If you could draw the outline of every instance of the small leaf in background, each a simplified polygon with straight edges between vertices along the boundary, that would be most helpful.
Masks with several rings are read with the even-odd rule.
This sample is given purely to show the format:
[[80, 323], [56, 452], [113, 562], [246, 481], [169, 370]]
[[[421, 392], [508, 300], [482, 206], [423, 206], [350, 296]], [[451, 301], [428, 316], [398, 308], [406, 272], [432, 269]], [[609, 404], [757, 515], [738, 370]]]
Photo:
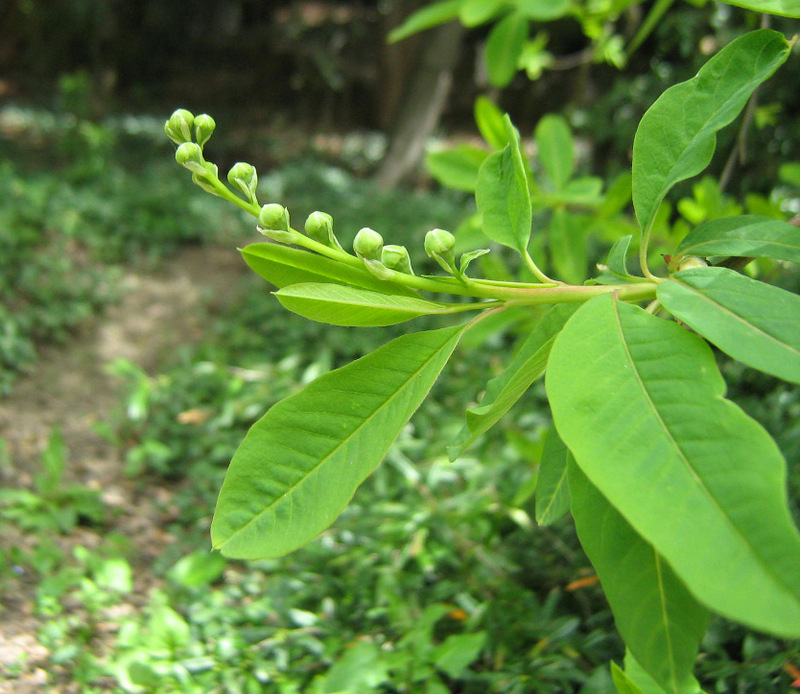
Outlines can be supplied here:
[[465, 27], [474, 27], [487, 22], [499, 14], [509, 6], [508, 0], [463, 0], [459, 13], [459, 19]]
[[800, 296], [750, 278], [724, 267], [704, 267], [677, 272], [658, 286], [657, 297], [664, 307], [727, 354], [747, 365], [791, 382], [800, 383]]
[[311, 541], [337, 518], [362, 482], [379, 463], [406, 422], [423, 401], [455, 347], [464, 329], [463, 325], [401, 336], [361, 359], [322, 376], [297, 393], [274, 405], [250, 430], [232, 459], [221, 490], [211, 529], [212, 542], [224, 555], [234, 558], [265, 558], [283, 555]]
[[514, 12], [495, 24], [489, 34], [485, 48], [485, 58], [488, 76], [491, 84], [496, 87], [508, 86], [518, 69], [519, 58], [523, 51], [528, 35], [528, 20], [518, 12]]
[[227, 564], [226, 559], [218, 553], [211, 553], [206, 550], [198, 550], [184, 556], [175, 563], [168, 572], [169, 579], [186, 588], [198, 588], [211, 585], [220, 579]]
[[469, 192], [474, 192], [477, 185], [478, 172], [481, 165], [489, 155], [486, 151], [463, 143], [454, 148], [438, 151], [429, 152], [425, 158], [426, 167], [435, 180], [446, 187]]
[[391, 295], [359, 288], [336, 284], [302, 283], [282, 288], [274, 294], [285, 308], [305, 318], [327, 324], [345, 326], [374, 327], [392, 325], [425, 315], [443, 314], [458, 311], [460, 305], [434, 302], [417, 297]]
[[561, 115], [549, 114], [541, 118], [537, 124], [534, 135], [538, 150], [538, 159], [552, 185], [552, 189], [556, 191], [560, 190], [564, 187], [574, 171], [574, 145], [571, 131], [565, 118]]
[[502, 150], [489, 155], [480, 168], [476, 193], [476, 202], [483, 221], [483, 231], [486, 236], [495, 241], [516, 250], [522, 255], [526, 254], [531, 232], [532, 215], [527, 173], [527, 169], [520, 146], [519, 136], [509, 118], [505, 115], [504, 123], [511, 142]]
[[581, 284], [587, 276], [588, 258], [587, 235], [589, 231], [589, 219], [585, 216], [573, 214], [562, 208], [558, 208], [553, 212], [550, 222], [549, 235], [551, 263], [556, 275], [564, 281], [573, 284]]
[[503, 122], [504, 115], [501, 109], [491, 100], [484, 96], [479, 96], [476, 100], [474, 107], [474, 115], [476, 124], [484, 140], [495, 150], [500, 150], [510, 143]]
[[333, 283], [358, 287], [384, 293], [397, 294], [416, 295], [416, 292], [396, 283], [379, 280], [365, 269], [353, 267], [318, 254], [273, 243], [255, 243], [245, 247], [241, 252], [246, 263], [257, 274], [279, 288], [302, 283]]
[[535, 492], [535, 514], [536, 522], [540, 525], [549, 525], [560, 519], [570, 510], [570, 494], [568, 478], [568, 464], [572, 456], [553, 426], [547, 432], [539, 468], [538, 480]]
[[666, 693], [679, 694], [688, 690], [695, 680], [692, 674], [700, 643], [709, 622], [708, 611], [695, 600], [665, 561], [630, 525], [590, 482], [573, 461], [569, 469], [569, 487], [573, 502], [572, 511], [580, 541], [599, 576], [619, 630], [627, 647]]
[[374, 689], [389, 681], [389, 674], [383, 657], [379, 648], [371, 641], [364, 640], [357, 643], [347, 650], [341, 658], [331, 667], [324, 679], [324, 694], [339, 694], [345, 692], [360, 692], [364, 688]]
[[713, 220], [693, 229], [680, 243], [673, 257], [673, 262], [678, 258], [688, 255], [705, 256], [732, 256], [765, 257], [800, 263], [800, 229], [786, 222], [773, 218], [751, 215], [744, 215]]
[[535, 21], [551, 21], [567, 15], [571, 9], [571, 0], [516, 0], [517, 11], [530, 20]]
[[468, 634], [457, 634], [449, 636], [433, 651], [433, 659], [437, 668], [446, 674], [451, 678], [456, 679], [460, 677], [465, 669], [478, 658], [487, 640], [487, 633], [482, 631]]
[[729, 4], [758, 12], [796, 18], [800, 17], [800, 0], [725, 0]]
[[716, 146], [716, 132], [736, 118], [757, 86], [769, 78], [788, 57], [789, 48], [784, 36], [778, 32], [765, 29], [746, 34], [730, 43], [703, 66], [694, 78], [667, 89], [643, 116], [635, 135], [633, 151], [633, 199], [636, 216], [643, 230], [649, 231], [659, 205], [669, 190], [678, 182], [700, 173], [710, 162]]
[[414, 13], [401, 25], [390, 32], [387, 39], [389, 43], [394, 43], [402, 40], [414, 34], [453, 20], [457, 18], [464, 0], [444, 0], [421, 9]]
[[607, 295], [591, 299], [573, 315], [554, 341], [545, 382], [555, 425], [582, 471], [643, 539], [662, 555], [696, 599], [714, 611], [752, 627], [793, 638], [800, 636], [800, 536], [787, 506], [786, 463], [772, 438], [758, 423], [724, 397], [725, 385], [710, 347], [699, 337], [674, 323]]

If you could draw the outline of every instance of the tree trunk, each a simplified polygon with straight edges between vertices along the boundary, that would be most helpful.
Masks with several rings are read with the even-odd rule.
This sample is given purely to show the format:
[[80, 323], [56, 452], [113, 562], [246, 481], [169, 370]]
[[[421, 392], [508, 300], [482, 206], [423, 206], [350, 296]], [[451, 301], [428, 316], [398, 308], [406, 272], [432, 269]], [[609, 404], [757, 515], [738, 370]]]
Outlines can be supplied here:
[[404, 97], [396, 118], [388, 151], [376, 176], [376, 180], [382, 187], [389, 188], [396, 185], [416, 168], [423, 156], [425, 143], [437, 125], [451, 87], [453, 71], [457, 62], [463, 29], [459, 23], [451, 22], [430, 31], [421, 46], [418, 63], [407, 82]]

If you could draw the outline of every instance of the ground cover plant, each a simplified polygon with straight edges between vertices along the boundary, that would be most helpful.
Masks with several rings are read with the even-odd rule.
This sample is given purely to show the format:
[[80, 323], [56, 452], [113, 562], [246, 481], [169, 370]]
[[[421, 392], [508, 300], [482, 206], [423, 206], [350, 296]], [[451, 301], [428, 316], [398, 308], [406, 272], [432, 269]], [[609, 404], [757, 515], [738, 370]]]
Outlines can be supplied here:
[[[651, 245], [662, 202], [676, 184], [702, 172], [713, 158], [717, 132], [737, 118], [755, 89], [787, 61], [792, 46], [781, 33], [764, 29], [745, 34], [720, 50], [692, 79], [669, 88], [643, 116], [633, 144], [632, 197], [637, 225], [638, 271], [628, 269], [632, 235], [618, 237], [596, 276], [556, 280], [542, 269], [541, 249], [570, 260], [585, 241], [586, 217], [572, 213], [599, 193], [595, 181], [572, 181], [574, 158], [563, 128], [552, 119], [539, 156], [548, 186], [537, 187], [512, 120], [489, 108], [483, 110], [483, 130], [494, 149], [479, 162], [475, 186], [481, 232], [496, 248], [469, 248], [456, 259], [456, 237], [439, 228], [425, 235], [425, 252], [447, 275], [414, 274], [409, 251], [365, 227], [355, 237], [351, 254], [338, 242], [330, 215], [312, 212], [302, 233], [292, 228], [287, 209], [278, 204], [258, 204], [256, 169], [242, 162], [228, 172], [229, 189], [203, 151], [216, 125], [211, 118], [177, 110], [166, 124], [167, 135], [178, 145], [176, 157], [201, 187], [256, 216], [259, 229], [273, 242], [248, 246], [242, 253], [253, 270], [278, 287], [275, 295], [283, 306], [311, 320], [343, 326], [376, 327], [439, 315], [446, 327], [403, 335], [350, 364], [326, 374], [274, 406], [251, 429], [232, 460], [220, 493], [211, 530], [213, 545], [229, 558], [254, 559], [280, 556], [312, 540], [336, 519], [428, 394], [461, 339], [510, 314], [528, 313], [540, 319], [517, 347], [503, 374], [488, 383], [480, 404], [471, 408], [449, 451], [455, 460], [500, 419], [543, 373], [554, 424], [542, 456], [535, 492], [537, 522], [545, 526], [571, 511], [580, 541], [595, 566], [628, 650], [623, 669], [612, 663], [612, 677], [619, 692], [699, 692], [693, 672], [698, 649], [712, 613], [782, 638], [800, 637], [800, 539], [786, 502], [786, 460], [768, 432], [724, 396], [725, 386], [709, 344], [748, 366], [793, 383], [800, 381], [800, 298], [740, 272], [754, 257], [792, 263], [800, 259], [797, 225], [761, 215], [727, 216], [700, 224], [670, 248], [663, 270]], [[497, 245], [513, 250], [522, 278], [474, 278], [467, 270], [499, 253]], [[799, 16], [791, 3], [744, 3], [745, 7]], [[531, 235], [535, 210], [550, 212], [549, 234]], [[473, 310], [478, 315], [463, 323], [455, 319]], [[579, 255], [569, 271], [588, 265]]]

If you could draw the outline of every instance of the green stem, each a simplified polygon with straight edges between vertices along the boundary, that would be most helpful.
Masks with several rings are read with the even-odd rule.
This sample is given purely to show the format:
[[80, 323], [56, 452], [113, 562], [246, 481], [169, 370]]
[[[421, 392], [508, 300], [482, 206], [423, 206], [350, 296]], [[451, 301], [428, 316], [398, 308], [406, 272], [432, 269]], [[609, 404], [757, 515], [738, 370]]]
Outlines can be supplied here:
[[524, 260], [527, 266], [538, 280], [543, 283], [557, 285], [560, 283], [550, 278], [540, 270], [526, 249], [523, 255]]
[[654, 219], [643, 232], [639, 250], [639, 260], [641, 269], [644, 276], [649, 280], [653, 282], [661, 281], [649, 270], [648, 257], [649, 243], [654, 223]]

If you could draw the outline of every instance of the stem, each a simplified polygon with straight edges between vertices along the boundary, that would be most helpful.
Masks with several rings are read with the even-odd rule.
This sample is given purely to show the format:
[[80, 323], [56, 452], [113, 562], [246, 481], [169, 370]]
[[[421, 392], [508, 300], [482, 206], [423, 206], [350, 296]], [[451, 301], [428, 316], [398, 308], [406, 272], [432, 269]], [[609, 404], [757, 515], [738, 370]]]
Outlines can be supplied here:
[[648, 259], [648, 248], [654, 222], [654, 219], [643, 232], [639, 250], [639, 261], [642, 272], [645, 277], [652, 282], [656, 282], [661, 281], [649, 270]]
[[525, 249], [523, 257], [527, 266], [538, 280], [543, 283], [554, 285], [562, 284], [550, 278], [546, 274], [541, 271], [533, 260], [527, 250]]
[[621, 300], [638, 302], [654, 300], [656, 293], [657, 283], [639, 283], [637, 284], [578, 286], [568, 285], [524, 291], [524, 295], [507, 301], [506, 306], [519, 305], [542, 305], [560, 303], [577, 303], [586, 301], [596, 296], [615, 292]]

